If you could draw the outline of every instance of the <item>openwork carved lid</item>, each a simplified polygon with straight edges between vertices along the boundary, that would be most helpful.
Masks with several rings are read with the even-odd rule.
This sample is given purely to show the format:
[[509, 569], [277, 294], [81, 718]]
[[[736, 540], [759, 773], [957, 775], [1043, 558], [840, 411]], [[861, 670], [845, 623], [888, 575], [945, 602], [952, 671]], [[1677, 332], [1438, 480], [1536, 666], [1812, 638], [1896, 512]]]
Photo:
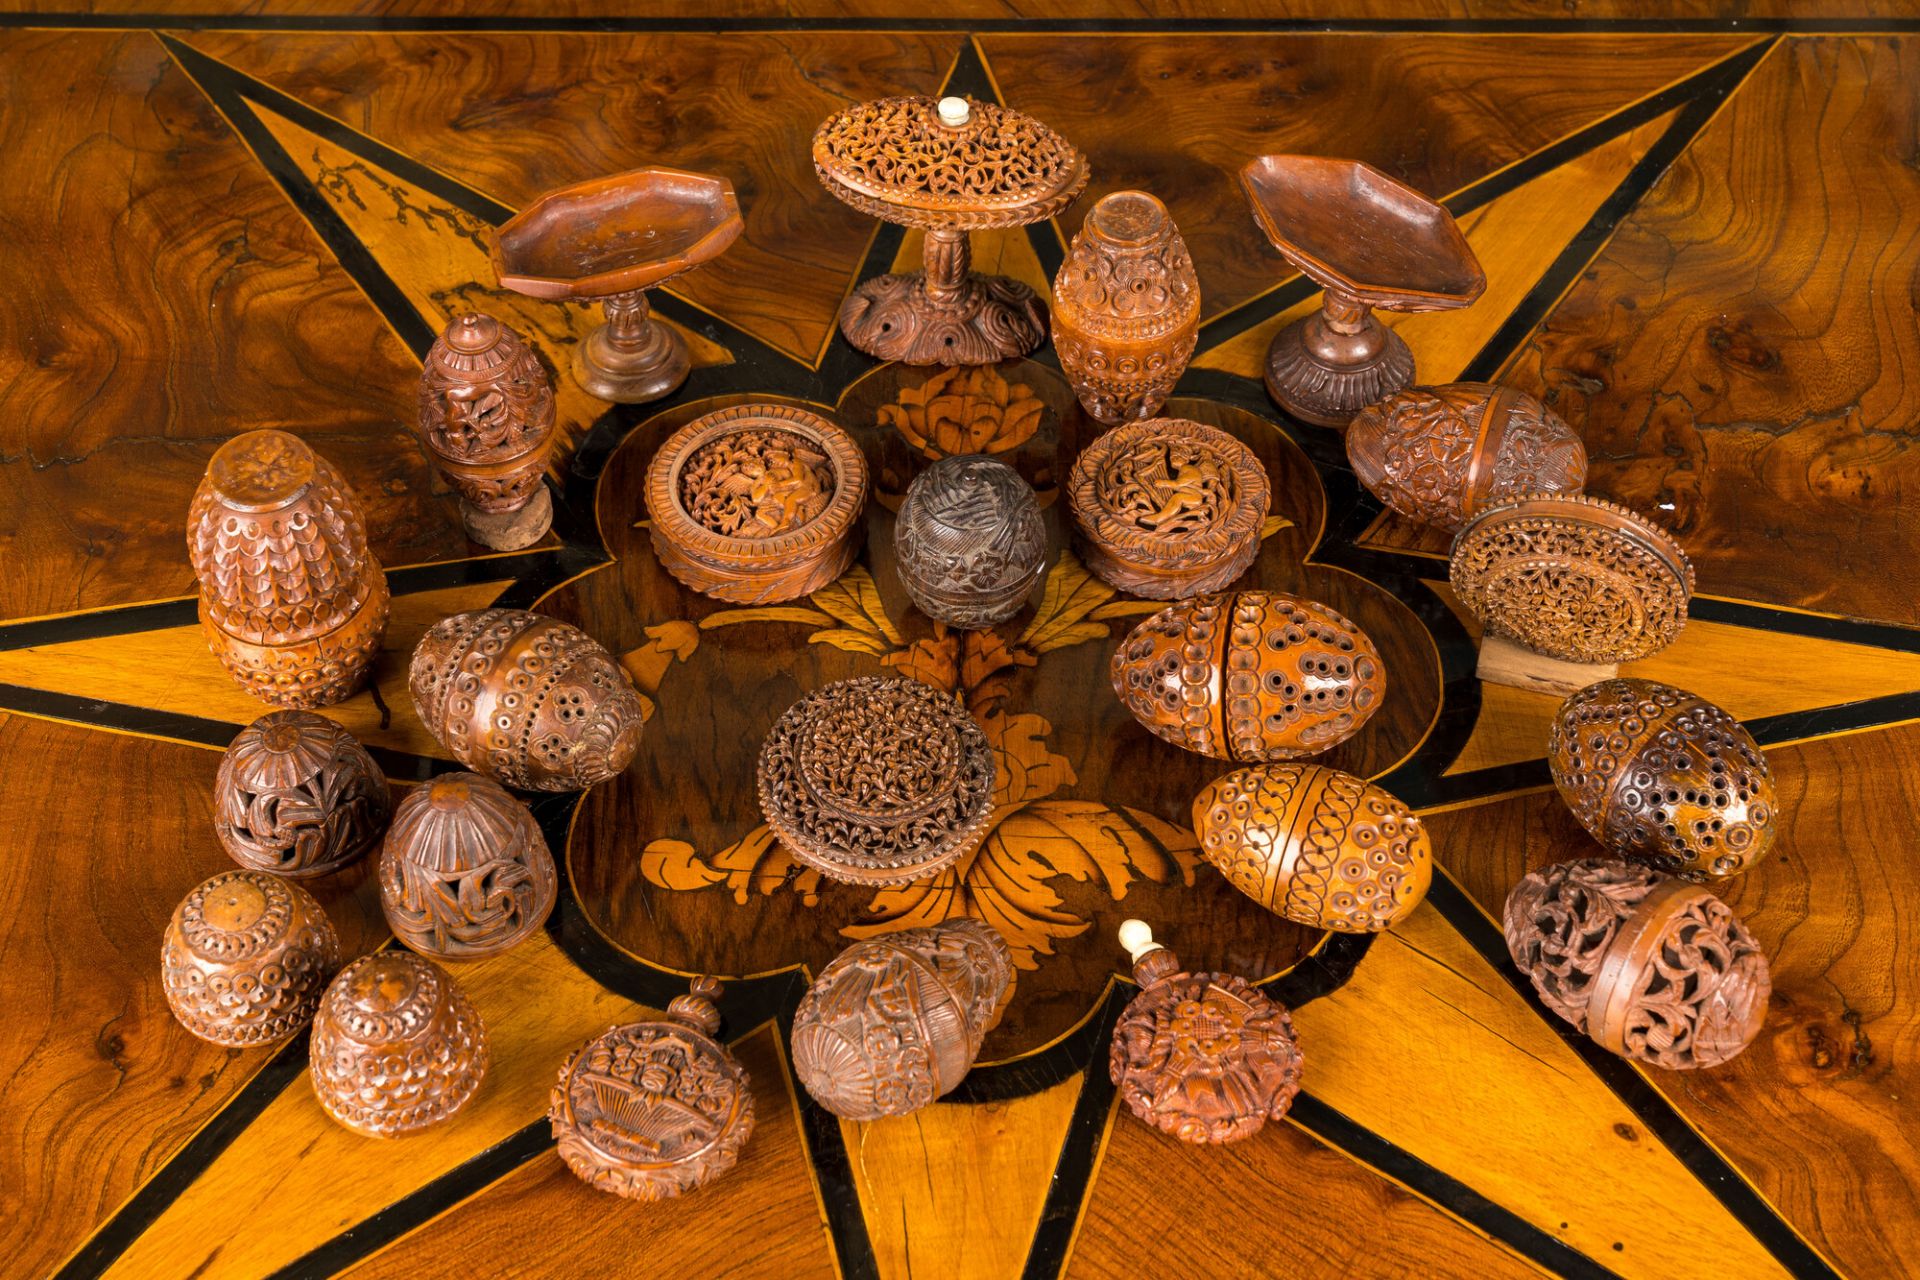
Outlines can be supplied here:
[[937, 101], [929, 97], [895, 97], [861, 103], [827, 118], [814, 135], [813, 154], [817, 175], [828, 191], [856, 209], [888, 221], [926, 228], [973, 229], [1027, 224], [1048, 218], [1065, 208], [1084, 187], [1090, 174], [1083, 154], [1034, 118], [998, 105], [967, 99], [967, 121], [954, 127], [943, 123]]
[[528, 809], [493, 781], [471, 772], [442, 775], [412, 791], [400, 805], [387, 832], [379, 867], [382, 907], [392, 929], [409, 947], [434, 956], [459, 959], [497, 954], [519, 943], [545, 922], [557, 898], [557, 870], [542, 834]]
[[249, 791], [276, 790], [302, 785], [342, 757], [365, 751], [349, 732], [331, 719], [308, 711], [281, 710], [261, 717], [244, 728], [232, 741], [223, 760], [222, 777], [230, 777], [232, 784]]
[[536, 844], [544, 850], [546, 844], [528, 808], [495, 782], [470, 772], [441, 775], [412, 791], [398, 807], [386, 838], [407, 860], [434, 872], [463, 872]]
[[1069, 504], [1083, 532], [1100, 551], [1123, 563], [1144, 570], [1179, 570], [1209, 563], [1256, 545], [1269, 506], [1270, 491], [1265, 469], [1249, 447], [1225, 431], [1191, 420], [1158, 418], [1118, 426], [1092, 441], [1075, 460], [1068, 484]]
[[428, 351], [418, 389], [418, 429], [431, 452], [449, 462], [468, 465], [501, 462], [536, 451], [550, 438], [555, 418], [554, 394], [547, 375], [531, 348], [516, 331], [492, 317], [474, 313], [454, 317]]
[[1628, 508], [1586, 495], [1529, 495], [1485, 509], [1455, 537], [1449, 579], [1458, 598], [1487, 628], [1548, 656], [1581, 663], [1618, 663], [1646, 657], [1669, 644], [1684, 624], [1694, 584], [1691, 564], [1673, 537]]

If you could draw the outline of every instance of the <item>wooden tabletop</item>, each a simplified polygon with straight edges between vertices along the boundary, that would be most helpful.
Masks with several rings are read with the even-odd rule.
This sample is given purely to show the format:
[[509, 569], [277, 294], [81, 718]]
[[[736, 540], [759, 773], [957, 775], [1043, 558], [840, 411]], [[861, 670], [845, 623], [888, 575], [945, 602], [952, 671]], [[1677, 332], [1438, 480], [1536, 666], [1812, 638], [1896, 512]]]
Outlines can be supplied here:
[[[601, 1275], [802, 1277], [1885, 1276], [1910, 1273], [1920, 1232], [1920, 322], [1920, 21], [1905, 1], [1343, 0], [1304, 16], [1227, 2], [1145, 19], [1131, 5], [671, 4], [454, 4], [99, 0], [65, 14], [0, 14], [0, 822], [0, 1273], [147, 1277]], [[439, 1129], [394, 1143], [358, 1138], [325, 1118], [306, 1081], [306, 1046], [226, 1052], [188, 1036], [161, 998], [159, 936], [175, 902], [228, 864], [209, 821], [219, 750], [262, 710], [228, 679], [198, 634], [183, 530], [191, 490], [221, 441], [262, 425], [303, 435], [356, 487], [394, 594], [378, 688], [331, 709], [402, 785], [452, 767], [410, 706], [405, 657], [435, 619], [498, 601], [582, 624], [633, 672], [651, 714], [637, 763], [611, 784], [534, 803], [564, 873], [551, 928], [510, 953], [455, 968], [490, 1029], [496, 1059], [475, 1105]], [[1551, 789], [1543, 756], [1553, 699], [1477, 682], [1475, 628], [1452, 607], [1438, 535], [1388, 516], [1352, 479], [1336, 433], [1284, 419], [1258, 381], [1265, 346], [1318, 299], [1265, 242], [1233, 179], [1250, 156], [1283, 150], [1359, 158], [1447, 203], [1486, 267], [1487, 294], [1467, 311], [1393, 319], [1428, 382], [1497, 378], [1543, 398], [1585, 437], [1592, 489], [1672, 528], [1699, 570], [1692, 620], [1672, 648], [1627, 670], [1697, 691], [1748, 722], [1775, 772], [1784, 829], [1775, 855], [1721, 891], [1771, 954], [1775, 987], [1761, 1039], [1726, 1067], [1664, 1074], [1614, 1060], [1547, 1013], [1506, 957], [1496, 917], [1523, 871], [1595, 849]], [[1161, 196], [1190, 244], [1205, 301], [1198, 353], [1169, 410], [1236, 433], [1267, 465], [1275, 501], [1251, 582], [1324, 600], [1372, 634], [1391, 672], [1387, 707], [1326, 762], [1373, 778], [1427, 815], [1440, 868], [1427, 904], [1384, 936], [1330, 939], [1266, 916], [1197, 857], [1187, 805], [1217, 767], [1156, 741], [1117, 708], [1104, 672], [1117, 638], [1152, 608], [1086, 574], [1065, 538], [1059, 457], [1088, 431], [1051, 353], [982, 370], [879, 368], [836, 336], [837, 304], [860, 279], [919, 259], [920, 236], [861, 217], [818, 186], [807, 143], [818, 121], [851, 101], [946, 89], [1027, 111], [1087, 153], [1093, 184], [1057, 221], [975, 237], [975, 265], [1044, 287], [1094, 199], [1133, 186]], [[653, 162], [727, 175], [746, 223], [733, 248], [654, 298], [692, 346], [694, 374], [670, 401], [611, 408], [560, 376], [555, 534], [529, 552], [484, 554], [410, 433], [420, 357], [449, 315], [481, 308], [517, 327], [561, 371], [595, 314], [497, 291], [485, 233], [548, 188]], [[822, 883], [769, 838], [751, 792], [754, 752], [782, 708], [828, 679], [895, 671], [961, 692], [1001, 765], [994, 826], [978, 853], [933, 881], [874, 892]], [[739, 609], [679, 589], [650, 553], [640, 478], [663, 436], [711, 407], [752, 398], [815, 406], [856, 432], [875, 477], [866, 552], [841, 582], [782, 608]], [[963, 913], [1001, 929], [1018, 965], [1012, 1005], [955, 1095], [910, 1118], [845, 1124], [812, 1103], [790, 1073], [785, 1034], [806, 978], [853, 938]], [[560, 1061], [583, 1039], [669, 1001], [695, 972], [727, 976], [725, 1033], [752, 1075], [760, 1124], [736, 1171], [699, 1194], [649, 1207], [589, 1191], [560, 1162], [543, 1112]], [[1295, 1009], [1306, 1085], [1286, 1121], [1227, 1149], [1190, 1149], [1116, 1109], [1106, 1046], [1129, 987], [1115, 926], [1136, 914], [1193, 965], [1245, 973]], [[891, 507], [928, 458], [983, 449], [1011, 460], [1041, 489], [1053, 548], [1045, 592], [1013, 621], [978, 636], [941, 632], [910, 607], [891, 565]], [[366, 865], [317, 883], [350, 956], [388, 939]]]

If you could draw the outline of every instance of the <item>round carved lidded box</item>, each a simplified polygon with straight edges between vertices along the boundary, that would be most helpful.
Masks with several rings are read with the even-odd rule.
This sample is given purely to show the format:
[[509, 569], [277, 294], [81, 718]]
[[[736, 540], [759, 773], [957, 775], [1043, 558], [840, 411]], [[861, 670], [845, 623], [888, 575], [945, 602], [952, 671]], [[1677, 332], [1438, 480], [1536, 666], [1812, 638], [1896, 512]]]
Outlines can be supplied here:
[[1647, 657], [1668, 645], [1684, 624], [1694, 585], [1693, 568], [1679, 546], [1667, 533], [1625, 507], [1585, 495], [1530, 495], [1485, 508], [1455, 536], [1448, 575], [1458, 600], [1486, 627], [1540, 653], [1566, 661], [1593, 664], [1618, 663]]
[[1175, 604], [1136, 625], [1114, 653], [1110, 676], [1119, 699], [1141, 724], [1164, 740], [1209, 757], [1235, 761], [1277, 761], [1319, 753], [1352, 737], [1385, 701], [1385, 668], [1376, 646], [1355, 624], [1322, 604], [1279, 593], [1244, 591], [1201, 597]]
[[1406, 389], [1360, 410], [1348, 425], [1345, 441], [1348, 459], [1358, 479], [1372, 494], [1400, 515], [1453, 532], [1487, 505], [1525, 494], [1579, 493], [1585, 482], [1588, 460], [1580, 436], [1536, 398], [1514, 388], [1482, 383], [1458, 383]]
[[1317, 765], [1267, 765], [1241, 769], [1213, 781], [1193, 801], [1193, 822], [1203, 855], [1239, 890], [1276, 913], [1307, 927], [1352, 933], [1382, 931], [1408, 916], [1424, 898], [1432, 878], [1431, 845], [1425, 827], [1406, 805], [1382, 788], [1351, 775]]
[[739, 1062], [718, 1040], [720, 983], [703, 976], [692, 981], [690, 994], [674, 998], [664, 1019], [615, 1026], [573, 1052], [562, 1066], [550, 1100], [549, 1118], [560, 1156], [578, 1177], [599, 1190], [642, 1201], [659, 1201], [699, 1188], [733, 1168], [753, 1130], [755, 1113], [749, 1077]]
[[445, 970], [410, 951], [384, 950], [359, 958], [342, 970], [327, 990], [315, 1019], [310, 1054], [310, 1075], [317, 1098], [334, 1121], [370, 1138], [404, 1136], [448, 1120], [473, 1098], [491, 1061], [486, 1031], [468, 996]]
[[441, 959], [468, 959], [497, 954], [519, 943], [545, 922], [557, 897], [557, 870], [545, 841], [529, 809], [494, 782], [473, 773], [444, 774], [413, 790], [400, 804], [388, 831], [379, 865], [380, 897], [387, 922], [401, 941], [414, 950]]
[[832, 422], [807, 410], [774, 404], [749, 404], [716, 410], [679, 429], [661, 445], [647, 471], [645, 494], [653, 550], [671, 575], [690, 589], [730, 602], [751, 604], [790, 600], [823, 588], [845, 572], [859, 549], [869, 483], [866, 461], [852, 438]]
[[459, 493], [466, 532], [476, 541], [499, 550], [517, 550], [536, 543], [551, 525], [551, 500], [541, 480], [554, 444], [555, 398], [546, 371], [520, 334], [491, 316], [475, 313], [453, 317], [433, 344], [425, 360], [417, 394], [417, 432], [431, 459]]
[[1766, 855], [1775, 840], [1777, 804], [1769, 766], [1746, 727], [1721, 708], [1693, 694], [1648, 680], [1619, 678], [1597, 682], [1569, 696], [1556, 715], [1549, 735], [1548, 756], [1555, 785], [1582, 825], [1614, 855], [1628, 857], [1697, 883], [1742, 873]]
[[1126, 1105], [1139, 1119], [1189, 1143], [1216, 1144], [1242, 1140], [1284, 1116], [1300, 1088], [1303, 1061], [1288, 1011], [1242, 977], [1225, 973], [1185, 971], [1174, 953], [1153, 942], [1151, 930], [1140, 920], [1124, 921], [1119, 933], [1134, 962], [1133, 977], [1142, 989], [1126, 1006], [1115, 1026], [1109, 1058], [1110, 1075]]
[[1108, 431], [1086, 446], [1072, 465], [1067, 498], [1081, 538], [1086, 566], [1115, 588], [1152, 599], [1177, 599], [1222, 588], [1245, 572], [1257, 554], [1270, 498], [1269, 482], [1262, 464], [1249, 447], [1222, 430], [1193, 421], [1161, 418], [1130, 423]]
[[174, 910], [164, 936], [162, 952], [163, 992], [176, 1018], [197, 1037], [232, 1049], [281, 1043], [302, 1029], [313, 1017], [325, 987], [341, 964], [341, 946], [332, 924], [313, 897], [294, 884], [257, 870], [234, 870], [213, 877], [192, 890]]
[[269, 713], [242, 730], [225, 751], [214, 785], [215, 831], [226, 851], [243, 867], [294, 878], [316, 877], [336, 871], [359, 859], [379, 842], [393, 809], [387, 782], [363, 746], [337, 723], [312, 712], [288, 710]]
[[629, 675], [600, 644], [574, 626], [524, 610], [495, 608], [455, 614], [433, 625], [416, 646], [410, 663], [409, 686], [420, 719], [434, 737], [468, 768], [513, 787], [549, 791], [581, 789], [625, 770], [638, 748], [645, 714]]
[[802, 1000], [795, 1015], [791, 1044], [794, 1072], [811, 1095], [836, 1116], [858, 1121], [909, 1114], [952, 1090], [969, 1071], [1012, 979], [1012, 952], [993, 928], [971, 918], [956, 918], [928, 928], [909, 929], [854, 944], [827, 964]]
[[983, 454], [939, 458], [914, 478], [899, 509], [894, 535], [897, 568], [903, 585], [916, 607], [932, 619], [963, 629], [986, 629], [1017, 614], [1047, 569], [1047, 538], [1036, 492], [1011, 466]]
[[986, 736], [954, 696], [907, 678], [863, 677], [832, 683], [802, 698], [784, 713], [763, 744], [758, 767], [758, 796], [770, 829], [796, 858], [834, 880], [861, 885], [903, 884], [941, 871], [978, 845], [992, 817], [997, 765]]
[[1704, 888], [1625, 861], [1588, 859], [1552, 865], [1525, 875], [1506, 900], [1503, 929], [1511, 956], [1548, 1007], [1612, 1053], [1669, 1069], [1713, 1067], [1741, 1053], [1760, 1032], [1771, 990], [1770, 966], [1756, 939], [1730, 908]]
[[198, 580], [199, 618], [213, 653], [246, 691], [276, 706], [309, 709], [339, 702], [361, 689], [380, 648], [389, 616], [390, 592], [383, 572], [369, 549], [358, 500], [335, 469], [297, 437], [279, 430], [260, 430], [234, 437], [215, 452], [190, 504], [188, 550]]

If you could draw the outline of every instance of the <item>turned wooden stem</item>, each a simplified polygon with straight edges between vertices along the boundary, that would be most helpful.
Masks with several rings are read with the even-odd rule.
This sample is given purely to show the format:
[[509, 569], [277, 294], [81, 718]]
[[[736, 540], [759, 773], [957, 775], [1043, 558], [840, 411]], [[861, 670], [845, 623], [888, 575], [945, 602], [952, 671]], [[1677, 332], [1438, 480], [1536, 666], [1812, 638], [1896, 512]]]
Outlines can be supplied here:
[[1324, 363], [1337, 367], [1347, 367], [1366, 364], [1378, 357], [1386, 344], [1387, 330], [1373, 314], [1369, 304], [1338, 288], [1329, 287], [1325, 291], [1322, 308], [1306, 321], [1303, 337], [1307, 350]]
[[964, 289], [970, 272], [971, 260], [970, 238], [967, 232], [953, 229], [933, 229], [926, 233], [923, 257], [925, 288], [929, 297], [936, 302], [949, 302], [960, 296]]
[[646, 345], [651, 325], [650, 306], [644, 289], [608, 296], [602, 301], [607, 319], [607, 333], [610, 344], [619, 349], [634, 350]]

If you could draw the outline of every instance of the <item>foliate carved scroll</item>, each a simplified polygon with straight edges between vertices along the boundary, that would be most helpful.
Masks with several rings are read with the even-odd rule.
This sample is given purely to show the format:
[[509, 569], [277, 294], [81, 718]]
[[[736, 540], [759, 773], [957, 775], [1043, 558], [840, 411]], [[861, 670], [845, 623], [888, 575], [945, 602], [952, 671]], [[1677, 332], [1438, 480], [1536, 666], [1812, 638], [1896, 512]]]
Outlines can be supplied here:
[[918, 608], [932, 618], [966, 630], [986, 628], [1016, 615], [1047, 568], [1047, 538], [1036, 493], [1009, 465], [981, 455], [962, 455], [936, 461], [912, 481], [898, 514], [894, 538], [897, 565], [902, 583]]
[[387, 950], [364, 956], [345, 967], [329, 986], [315, 1019], [309, 1068], [316, 1096], [331, 1117], [346, 1127], [367, 1136], [390, 1137], [416, 1132], [449, 1119], [472, 1099], [489, 1067], [490, 1053], [486, 1031], [466, 994], [442, 968], [408, 950]]
[[557, 897], [557, 870], [542, 834], [528, 809], [494, 782], [473, 773], [443, 775], [412, 791], [399, 807], [388, 832], [379, 865], [382, 910], [398, 938], [417, 951], [441, 958], [465, 959], [497, 954], [519, 943], [545, 922]]
[[764, 539], [802, 527], [824, 513], [838, 484], [825, 449], [794, 432], [747, 430], [721, 436], [700, 447], [688, 459], [680, 477], [680, 499], [688, 515], [714, 533], [737, 538]]
[[219, 874], [195, 888], [176, 908], [165, 931], [162, 954], [163, 993], [176, 1017], [194, 1035], [219, 1045], [240, 1048], [277, 1044], [306, 1027], [341, 961], [340, 940], [322, 908], [304, 889], [254, 869]]
[[378, 843], [393, 809], [386, 780], [365, 750], [346, 730], [327, 718], [305, 711], [278, 711], [258, 719], [237, 736], [224, 755], [215, 783], [215, 832], [231, 856], [244, 867], [295, 878], [327, 875], [357, 860]]

